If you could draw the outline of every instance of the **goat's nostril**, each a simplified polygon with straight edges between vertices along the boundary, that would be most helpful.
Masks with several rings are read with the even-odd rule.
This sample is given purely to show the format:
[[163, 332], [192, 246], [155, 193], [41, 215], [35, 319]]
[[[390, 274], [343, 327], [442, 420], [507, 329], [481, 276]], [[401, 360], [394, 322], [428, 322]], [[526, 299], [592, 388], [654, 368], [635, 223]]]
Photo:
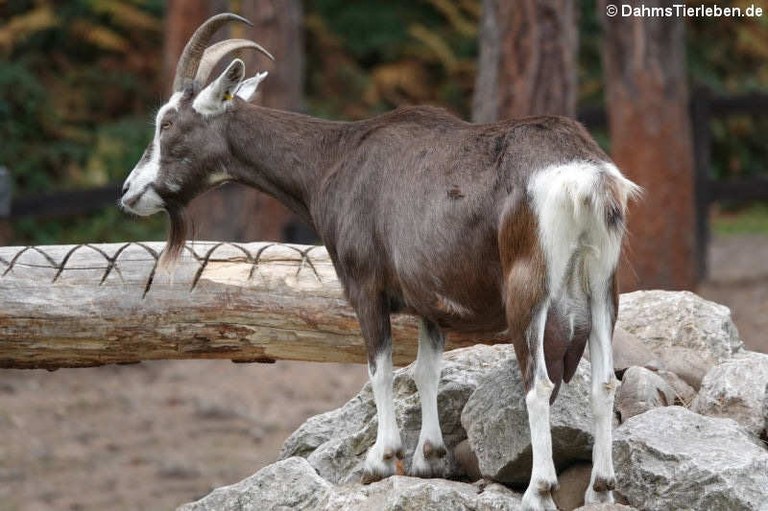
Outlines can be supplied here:
[[133, 207], [137, 203], [140, 198], [140, 195], [135, 195], [135, 196], [128, 198], [123, 197], [123, 203], [128, 207]]
[[123, 185], [122, 190], [122, 195], [124, 195], [128, 192], [129, 188], [129, 184], [127, 182]]

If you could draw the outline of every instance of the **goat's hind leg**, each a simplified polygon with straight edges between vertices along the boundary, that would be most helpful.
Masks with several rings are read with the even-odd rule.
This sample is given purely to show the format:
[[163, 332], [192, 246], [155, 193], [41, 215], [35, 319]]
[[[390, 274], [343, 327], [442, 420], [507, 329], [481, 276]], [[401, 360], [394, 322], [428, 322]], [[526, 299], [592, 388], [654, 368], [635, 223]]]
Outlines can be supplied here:
[[420, 477], [438, 477], [443, 475], [445, 469], [443, 460], [447, 452], [444, 443], [440, 427], [437, 400], [437, 391], [440, 377], [444, 337], [437, 324], [423, 318], [420, 323], [418, 353], [416, 363], [414, 367], [414, 378], [419, 394], [421, 405], [422, 421], [419, 439], [413, 458], [410, 474]]
[[611, 341], [617, 306], [615, 283], [615, 275], [609, 280], [594, 286], [591, 303], [592, 329], [589, 339], [590, 360], [592, 367], [592, 376], [591, 395], [594, 424], [593, 466], [590, 483], [585, 495], [585, 503], [614, 503], [612, 490], [615, 486], [615, 476], [612, 457], [612, 431], [613, 409], [616, 381], [614, 373]]
[[515, 264], [507, 276], [507, 314], [509, 326], [523, 378], [526, 394], [526, 401], [531, 439], [533, 464], [530, 482], [523, 498], [523, 510], [557, 510], [551, 494], [558, 486], [556, 472], [552, 456], [552, 444], [550, 428], [550, 398], [555, 387], [548, 375], [544, 351], [544, 336], [550, 303], [542, 277], [531, 284], [531, 276], [543, 276], [546, 271], [542, 261], [526, 261]]
[[538, 306], [534, 313], [526, 334], [528, 347], [530, 355], [525, 376], [526, 400], [532, 448], [532, 469], [530, 481], [523, 498], [523, 509], [540, 510], [553, 510], [557, 509], [552, 498], [552, 492], [558, 488], [557, 476], [553, 460], [550, 424], [550, 398], [555, 386], [548, 376], [544, 352], [544, 342], [543, 337], [549, 305], [548, 300]]

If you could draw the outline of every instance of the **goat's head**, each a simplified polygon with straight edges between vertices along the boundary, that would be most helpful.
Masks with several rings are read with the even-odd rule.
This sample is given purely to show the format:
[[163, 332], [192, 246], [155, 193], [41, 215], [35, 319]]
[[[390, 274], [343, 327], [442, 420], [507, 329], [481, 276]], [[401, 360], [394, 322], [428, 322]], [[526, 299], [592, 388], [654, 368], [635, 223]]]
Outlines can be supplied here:
[[168, 247], [164, 256], [173, 259], [181, 249], [186, 235], [183, 208], [193, 198], [208, 189], [229, 179], [226, 166], [227, 145], [224, 128], [228, 112], [234, 108], [236, 96], [249, 102], [267, 73], [261, 73], [244, 81], [244, 63], [235, 58], [219, 77], [206, 86], [211, 71], [227, 53], [244, 48], [255, 49], [272, 58], [264, 48], [254, 42], [242, 39], [226, 40], [207, 47], [208, 42], [215, 31], [227, 22], [238, 21], [250, 24], [246, 19], [233, 14], [221, 14], [208, 19], [190, 38], [178, 62], [172, 95], [156, 114], [154, 137], [124, 183], [121, 204], [124, 209], [137, 215], [146, 216], [164, 210], [168, 213], [171, 223]]

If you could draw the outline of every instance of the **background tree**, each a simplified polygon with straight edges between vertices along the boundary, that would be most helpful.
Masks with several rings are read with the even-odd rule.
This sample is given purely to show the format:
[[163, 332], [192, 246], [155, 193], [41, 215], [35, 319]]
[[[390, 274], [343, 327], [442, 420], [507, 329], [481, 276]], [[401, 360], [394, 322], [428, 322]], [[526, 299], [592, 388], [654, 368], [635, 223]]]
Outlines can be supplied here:
[[[88, 188], [122, 181], [149, 141], [148, 120], [165, 99], [171, 79], [163, 72], [164, 61], [172, 73], [178, 52], [199, 22], [211, 13], [237, 9], [257, 21], [258, 16], [245, 13], [251, 2], [240, 0], [72, 0], [64, 3], [51, 0], [18, 0], [0, 3], [0, 163], [12, 170], [15, 198], [78, 188]], [[305, 53], [304, 103], [309, 114], [332, 119], [360, 119], [406, 104], [433, 104], [447, 108], [464, 118], [470, 118], [475, 86], [482, 0], [365, 0], [313, 0], [303, 2], [306, 45], [291, 45], [291, 50]], [[720, 95], [768, 91], [768, 31], [763, 18], [686, 18], [688, 82], [696, 86], [704, 85]], [[164, 239], [165, 223], [162, 216], [133, 220], [111, 205], [85, 215], [49, 218], [12, 216], [13, 244], [65, 243]], [[712, 144], [711, 171], [717, 179], [752, 177], [765, 174], [767, 117], [742, 114], [710, 120]], [[601, 106], [604, 94], [601, 48], [603, 36], [595, 0], [577, 1], [579, 30], [579, 101], [582, 106]], [[768, 206], [719, 203], [714, 209], [713, 229], [718, 232], [767, 232]], [[278, 81], [275, 73], [267, 80], [265, 102], [299, 80]], [[167, 32], [180, 34], [172, 57], [165, 58], [161, 50]], [[516, 91], [508, 82], [491, 80], [491, 92], [477, 93], [477, 102], [505, 84], [504, 93]], [[524, 113], [546, 111], [565, 114], [573, 108], [532, 109], [533, 102], [520, 101]], [[184, 24], [171, 25], [180, 7], [193, 12], [204, 6]], [[599, 126], [587, 125], [602, 146], [609, 148], [609, 135]], [[531, 6], [550, 4], [519, 0], [520, 15], [531, 12]], [[523, 35], [543, 31], [517, 22]], [[270, 212], [263, 209], [248, 218], [254, 224]], [[491, 17], [487, 8], [485, 24], [504, 21], [502, 16]], [[540, 67], [561, 57], [538, 57]], [[297, 61], [278, 53], [279, 64]], [[508, 10], [508, 1], [487, 2]], [[734, 5], [746, 7], [749, 0], [735, 0]], [[555, 47], [541, 44], [540, 54]], [[563, 34], [561, 28], [553, 29], [555, 39]], [[517, 40], [510, 38], [505, 47], [511, 48]], [[541, 70], [541, 77], [558, 70]], [[562, 49], [574, 52], [575, 43]], [[554, 93], [566, 90], [560, 86], [552, 88]], [[264, 41], [264, 29], [255, 37]], [[555, 9], [554, 17], [567, 12]], [[259, 58], [259, 67], [270, 64]], [[531, 96], [543, 91], [528, 89]]]
[[172, 94], [172, 85], [178, 59], [189, 37], [194, 31], [211, 13], [210, 0], [166, 0], [166, 9], [164, 27], [163, 62], [163, 81], [166, 94]]
[[[254, 75], [257, 70], [267, 69], [270, 74], [264, 83], [258, 102], [268, 107], [296, 111], [302, 109], [303, 63], [302, 8], [300, 0], [256, 0], [223, 2], [204, 0], [183, 1], [171, 0], [167, 5], [165, 54], [166, 70], [166, 83], [170, 84], [178, 57], [192, 32], [210, 15], [226, 10], [238, 13], [253, 22], [255, 26], [231, 25], [218, 38], [239, 37], [258, 41], [276, 57], [274, 64], [255, 52], [242, 53], [247, 72]], [[229, 241], [284, 240], [311, 241], [311, 232], [286, 208], [276, 200], [256, 190], [232, 183], [208, 192], [191, 203], [189, 212], [197, 239]]]
[[[683, 18], [605, 16], [606, 0], [598, 2], [605, 30], [603, 47], [607, 104], [612, 156], [618, 165], [629, 177], [646, 190], [645, 197], [631, 207], [628, 259], [621, 272], [623, 290], [643, 288], [694, 289], [699, 275], [697, 267], [693, 183], [694, 165], [688, 103], [685, 57], [685, 27]], [[629, 5], [668, 6], [665, 0], [632, 0]]]
[[516, 2], [501, 0], [483, 0], [483, 11], [481, 23], [479, 64], [473, 101], [473, 120], [477, 122], [490, 122], [500, 119], [536, 114], [555, 114], [575, 116], [577, 99], [578, 29], [575, 3], [570, 0], [523, 0]]

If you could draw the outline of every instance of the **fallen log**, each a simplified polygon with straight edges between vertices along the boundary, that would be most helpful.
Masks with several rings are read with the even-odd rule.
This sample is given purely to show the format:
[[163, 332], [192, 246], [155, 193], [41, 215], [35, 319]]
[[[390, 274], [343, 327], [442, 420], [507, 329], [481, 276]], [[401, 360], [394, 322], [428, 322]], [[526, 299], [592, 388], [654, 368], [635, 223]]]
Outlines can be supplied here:
[[[224, 358], [237, 362], [273, 362], [280, 359], [328, 362], [365, 362], [365, 348], [353, 310], [347, 303], [326, 250], [322, 247], [265, 243], [236, 244], [232, 243], [198, 242], [186, 245], [183, 257], [171, 273], [157, 266], [163, 243], [96, 244], [26, 247], [0, 247], [0, 368], [40, 368], [81, 367], [162, 359]], [[393, 315], [394, 362], [401, 366], [415, 359], [417, 348], [417, 323], [413, 317]], [[492, 343], [500, 340], [448, 333], [447, 350], [483, 342]]]

